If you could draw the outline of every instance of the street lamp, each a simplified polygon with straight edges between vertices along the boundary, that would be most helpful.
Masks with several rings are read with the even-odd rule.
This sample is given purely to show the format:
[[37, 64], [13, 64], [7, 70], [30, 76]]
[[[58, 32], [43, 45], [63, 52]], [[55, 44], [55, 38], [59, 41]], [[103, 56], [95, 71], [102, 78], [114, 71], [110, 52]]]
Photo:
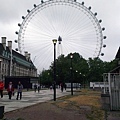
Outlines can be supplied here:
[[76, 69], [76, 82], [75, 80], [76, 84], [76, 90], [78, 86], [78, 76], [77, 75], [78, 71]]
[[51, 86], [50, 83], [49, 79], [50, 75], [49, 71], [48, 74], [47, 78], [49, 82], [49, 86]]
[[56, 101], [56, 46], [57, 40], [55, 39], [51, 40], [53, 41], [54, 47], [54, 101]]
[[73, 55], [74, 54], [70, 53], [71, 65], [70, 70], [71, 68], [71, 95], [73, 95], [73, 68], [72, 63]]
[[42, 83], [42, 73], [40, 73], [39, 76], [39, 81], [40, 89], [41, 91]]
[[84, 90], [85, 88], [85, 74], [83, 75], [84, 77]]

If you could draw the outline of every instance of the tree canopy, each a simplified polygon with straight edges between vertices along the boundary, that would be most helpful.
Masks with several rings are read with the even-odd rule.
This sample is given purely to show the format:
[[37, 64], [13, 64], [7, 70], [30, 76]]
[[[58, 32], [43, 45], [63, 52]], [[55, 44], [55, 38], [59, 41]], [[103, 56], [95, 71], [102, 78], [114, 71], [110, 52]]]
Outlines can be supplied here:
[[[87, 84], [87, 83], [92, 82], [102, 82], [103, 80], [103, 73], [107, 73], [116, 67], [117, 67], [117, 65], [118, 61], [115, 59], [110, 62], [104, 62], [99, 58], [90, 58], [87, 60], [82, 57], [79, 53], [73, 53], [72, 64], [73, 69], [72, 70], [73, 78], [73, 82], [79, 83], [83, 84], [83, 82]], [[70, 82], [71, 78], [71, 61], [70, 54], [66, 55], [68, 56], [60, 55], [56, 60], [56, 84], [60, 84], [61, 82], [65, 83]], [[53, 84], [53, 76], [54, 62], [52, 62], [49, 69], [47, 70], [43, 70], [41, 74], [40, 73], [40, 78], [41, 84], [47, 85], [49, 86]]]

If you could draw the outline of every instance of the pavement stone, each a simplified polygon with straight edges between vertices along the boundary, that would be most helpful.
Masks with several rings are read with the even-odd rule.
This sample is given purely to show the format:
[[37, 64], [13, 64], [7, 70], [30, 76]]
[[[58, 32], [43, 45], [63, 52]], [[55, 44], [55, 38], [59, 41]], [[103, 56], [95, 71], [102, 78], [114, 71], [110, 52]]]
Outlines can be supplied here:
[[[23, 99], [19, 100], [20, 99], [16, 100], [17, 93], [16, 92], [14, 96], [12, 96], [11, 100], [9, 100], [8, 95], [4, 95], [3, 98], [0, 98], [0, 106], [4, 106], [4, 111], [5, 113], [8, 112], [18, 109], [29, 106], [42, 102], [47, 102], [45, 101], [53, 100], [53, 96], [54, 94], [53, 90], [49, 90], [50, 89], [46, 90], [41, 90], [38, 94], [38, 92], [31, 91], [23, 92], [22, 94], [22, 98]], [[61, 90], [60, 89], [56, 89], [56, 98], [64, 96], [70, 94], [70, 92], [66, 92], [66, 91], [61, 92]]]

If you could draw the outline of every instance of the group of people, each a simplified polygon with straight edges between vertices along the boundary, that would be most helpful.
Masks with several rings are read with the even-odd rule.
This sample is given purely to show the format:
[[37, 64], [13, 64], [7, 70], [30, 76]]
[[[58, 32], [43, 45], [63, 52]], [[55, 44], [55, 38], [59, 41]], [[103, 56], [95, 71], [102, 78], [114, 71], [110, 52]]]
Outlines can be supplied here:
[[[12, 82], [9, 82], [7, 89], [8, 95], [10, 100], [12, 97], [13, 95], [14, 97], [14, 84], [13, 86]], [[19, 80], [17, 87], [17, 95], [16, 100], [18, 100], [19, 96], [21, 100], [22, 98], [22, 94], [23, 86]], [[3, 96], [4, 84], [2, 80], [0, 82], [0, 93], [2, 99]]]
[[36, 93], [37, 89], [39, 94], [40, 88], [40, 84], [34, 84], [34, 90]]
[[[60, 83], [60, 85], [58, 85], [58, 88], [62, 89], [61, 90], [62, 93], [65, 88], [66, 91], [67, 85], [64, 83]], [[54, 89], [54, 85], [51, 85], [50, 88], [50, 90]]]

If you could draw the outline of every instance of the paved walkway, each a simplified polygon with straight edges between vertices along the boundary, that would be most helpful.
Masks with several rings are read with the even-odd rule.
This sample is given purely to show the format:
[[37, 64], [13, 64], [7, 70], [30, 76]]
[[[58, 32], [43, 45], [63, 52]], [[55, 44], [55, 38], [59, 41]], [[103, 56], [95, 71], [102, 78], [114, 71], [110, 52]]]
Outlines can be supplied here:
[[[8, 95], [4, 95], [3, 98], [0, 98], [0, 106], [5, 106], [4, 110], [6, 111], [4, 112], [7, 112], [21, 108], [36, 104], [37, 103], [44, 102], [50, 100], [54, 99], [53, 98], [53, 90], [42, 90], [38, 93], [37, 91], [36, 93], [33, 91], [23, 92], [23, 96], [21, 100], [16, 100], [17, 93], [15, 93], [14, 97], [13, 95], [11, 100], [8, 99]], [[57, 98], [63, 96], [70, 94], [70, 92], [66, 92], [66, 91], [61, 92], [61, 91], [60, 89], [56, 89], [56, 96]]]

